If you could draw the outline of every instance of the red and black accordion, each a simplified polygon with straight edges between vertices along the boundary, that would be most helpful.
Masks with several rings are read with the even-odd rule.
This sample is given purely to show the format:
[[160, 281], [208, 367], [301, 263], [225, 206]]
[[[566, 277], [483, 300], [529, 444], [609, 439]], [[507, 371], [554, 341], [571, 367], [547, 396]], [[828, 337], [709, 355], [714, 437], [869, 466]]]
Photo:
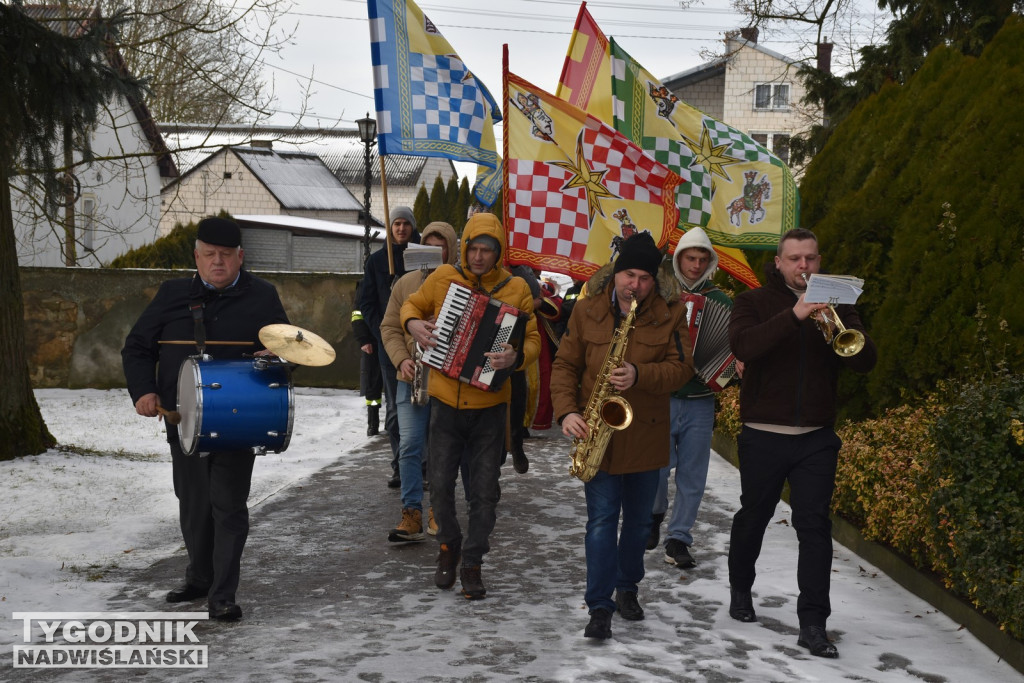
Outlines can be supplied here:
[[436, 346], [424, 352], [421, 359], [423, 363], [449, 377], [486, 391], [498, 391], [515, 368], [493, 369], [485, 353], [501, 351], [503, 344], [508, 343], [518, 350], [522, 347], [529, 315], [512, 306], [457, 282], [451, 282], [435, 323]]
[[694, 364], [697, 376], [714, 392], [722, 391], [736, 375], [736, 360], [729, 347], [728, 338], [728, 327], [731, 311], [729, 307], [698, 294], [682, 294], [681, 301], [686, 308]]

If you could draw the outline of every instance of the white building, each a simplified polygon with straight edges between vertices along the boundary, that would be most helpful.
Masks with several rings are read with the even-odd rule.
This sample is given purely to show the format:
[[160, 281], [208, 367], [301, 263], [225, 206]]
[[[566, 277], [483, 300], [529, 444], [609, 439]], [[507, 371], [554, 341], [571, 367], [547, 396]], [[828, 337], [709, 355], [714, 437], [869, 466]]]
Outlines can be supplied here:
[[800, 104], [806, 91], [797, 73], [802, 64], [757, 44], [757, 28], [727, 33], [725, 56], [663, 79], [662, 83], [684, 102], [727, 124], [745, 132], [788, 164], [790, 138], [806, 130], [815, 123], [821, 123], [822, 115], [819, 110]]
[[[11, 184], [12, 209], [19, 264], [25, 266], [62, 266], [72, 259], [66, 248], [69, 231], [74, 235], [73, 266], [101, 266], [126, 251], [156, 240], [160, 213], [160, 190], [162, 183], [177, 176], [177, 169], [144, 102], [116, 98], [101, 112], [99, 122], [90, 137], [90, 146], [95, 157], [102, 160], [84, 166], [79, 144], [71, 145], [76, 196], [70, 218], [63, 208], [55, 215], [45, 215], [41, 189], [31, 176], [16, 177]], [[98, 8], [85, 20], [67, 21], [60, 6], [35, 5], [25, 7], [23, 11], [53, 30], [70, 35], [83, 31], [91, 19], [99, 17]], [[107, 57], [112, 67], [127, 72], [121, 54], [112, 48]], [[56, 152], [59, 164], [64, 157], [59, 148]]]
[[[363, 206], [365, 192], [365, 146], [360, 140], [356, 129], [326, 129], [278, 126], [221, 125], [215, 128], [207, 125], [167, 123], [159, 126], [182, 174], [187, 173], [223, 147], [267, 145], [280, 152], [294, 151], [316, 154]], [[389, 207], [403, 205], [412, 207], [421, 186], [430, 192], [438, 175], [446, 185], [450, 179], [458, 176], [451, 160], [439, 158], [396, 155], [385, 157]], [[383, 222], [384, 218], [380, 162], [374, 145], [370, 151], [371, 195], [370, 214]], [[255, 209], [242, 213], [256, 213]]]

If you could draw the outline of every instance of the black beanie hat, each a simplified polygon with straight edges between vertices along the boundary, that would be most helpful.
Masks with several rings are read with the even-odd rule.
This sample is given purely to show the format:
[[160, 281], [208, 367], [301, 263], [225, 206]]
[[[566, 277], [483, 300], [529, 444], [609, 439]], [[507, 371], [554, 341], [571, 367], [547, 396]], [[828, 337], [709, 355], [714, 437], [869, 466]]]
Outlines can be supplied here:
[[209, 217], [201, 220], [198, 226], [197, 239], [208, 244], [227, 247], [239, 247], [241, 243], [241, 236], [239, 224], [231, 220], [215, 217]]
[[614, 273], [629, 269], [637, 269], [645, 271], [656, 278], [662, 255], [649, 232], [641, 232], [630, 237], [621, 243], [618, 257], [614, 263]]

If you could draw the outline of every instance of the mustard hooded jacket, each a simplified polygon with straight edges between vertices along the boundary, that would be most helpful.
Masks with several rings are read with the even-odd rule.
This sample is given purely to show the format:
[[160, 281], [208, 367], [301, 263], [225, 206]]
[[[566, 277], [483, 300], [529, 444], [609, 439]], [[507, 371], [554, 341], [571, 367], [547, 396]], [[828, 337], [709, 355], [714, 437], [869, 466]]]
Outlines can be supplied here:
[[[512, 275], [501, 265], [506, 248], [504, 229], [496, 216], [488, 213], [478, 213], [469, 220], [464, 228], [460, 248], [460, 268], [450, 265], [443, 265], [428, 276], [420, 288], [408, 298], [401, 308], [401, 326], [407, 331], [409, 321], [414, 319], [427, 320], [437, 315], [443, 303], [450, 284], [455, 281], [487, 294], [530, 315], [517, 369], [524, 368], [539, 357], [540, 339], [533, 310], [533, 299], [528, 284], [521, 278]], [[446, 376], [432, 369], [430, 373], [428, 394], [459, 410], [485, 408], [509, 401], [511, 391], [508, 380], [498, 391], [485, 391]], [[474, 238], [485, 235], [494, 238], [502, 250], [494, 268], [478, 277], [470, 271], [467, 259], [468, 245]]]

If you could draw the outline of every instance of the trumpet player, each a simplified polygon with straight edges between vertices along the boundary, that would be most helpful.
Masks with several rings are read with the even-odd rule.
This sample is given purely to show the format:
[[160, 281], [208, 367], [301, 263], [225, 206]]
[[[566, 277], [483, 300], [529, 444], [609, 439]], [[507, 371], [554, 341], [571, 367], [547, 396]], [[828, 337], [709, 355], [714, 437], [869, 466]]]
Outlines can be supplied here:
[[[427, 368], [416, 362], [416, 343], [411, 334], [403, 330], [400, 321], [400, 310], [406, 299], [422, 285], [430, 271], [416, 270], [407, 273], [398, 280], [392, 289], [380, 330], [384, 348], [397, 372], [396, 395], [396, 410], [400, 437], [398, 455], [398, 465], [401, 482], [401, 521], [388, 534], [389, 543], [404, 543], [425, 540], [422, 510], [424, 457], [430, 413], [429, 403], [416, 401], [414, 395], [416, 380], [426, 383]], [[427, 246], [437, 246], [442, 248], [442, 262], [454, 265], [457, 254], [457, 237], [452, 225], [438, 221], [428, 224], [422, 231], [420, 244]], [[436, 526], [431, 527], [432, 515], [428, 515], [426, 527], [428, 533], [436, 533]]]
[[799, 592], [796, 609], [800, 628], [797, 644], [819, 657], [836, 658], [839, 652], [826, 635], [826, 622], [831, 612], [829, 595], [832, 549], [830, 512], [840, 441], [834, 430], [837, 406], [837, 377], [842, 368], [864, 373], [873, 369], [878, 354], [853, 306], [839, 306], [837, 312], [845, 326], [864, 334], [862, 349], [841, 354], [827, 343], [814, 320], [829, 306], [805, 301], [806, 278], [819, 271], [821, 260], [815, 233], [798, 227], [782, 235], [765, 286], [736, 296], [729, 327], [730, 346], [737, 359], [745, 363], [740, 396], [742, 430], [737, 440], [741, 483], [740, 509], [734, 516], [729, 547], [730, 617], [743, 622], [757, 621], [751, 592], [764, 532], [775, 510], [785, 483], [789, 482], [793, 524], [798, 538], [797, 580]]
[[[623, 620], [641, 621], [645, 614], [638, 600], [638, 586], [644, 575], [644, 556], [651, 526], [651, 511], [661, 468], [669, 464], [669, 394], [689, 380], [693, 372], [685, 310], [678, 300], [678, 289], [671, 275], [658, 278], [662, 254], [646, 231], [625, 239], [613, 264], [598, 271], [587, 284], [588, 296], [577, 301], [552, 367], [551, 390], [554, 413], [565, 435], [585, 440], [590, 430], [602, 428], [600, 418], [590, 420], [588, 399], [597, 385], [605, 381], [631, 406], [632, 419], [622, 431], [613, 431], [597, 472], [584, 484], [588, 517], [585, 540], [587, 576], [585, 598], [590, 617], [583, 636], [603, 640], [611, 637], [611, 617], [616, 610]], [[617, 367], [605, 367], [608, 350], [635, 300], [637, 305], [623, 360]]]

